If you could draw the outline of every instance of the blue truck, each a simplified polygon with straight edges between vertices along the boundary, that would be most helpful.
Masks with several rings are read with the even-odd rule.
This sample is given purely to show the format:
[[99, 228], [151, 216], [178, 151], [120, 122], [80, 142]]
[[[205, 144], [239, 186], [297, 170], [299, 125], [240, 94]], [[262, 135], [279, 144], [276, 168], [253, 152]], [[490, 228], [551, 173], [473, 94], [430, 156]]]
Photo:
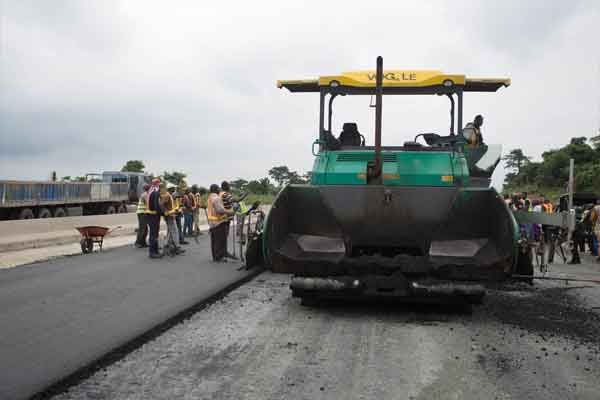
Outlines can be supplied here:
[[123, 213], [127, 212], [127, 205], [138, 201], [139, 194], [143, 191], [143, 185], [150, 182], [151, 176], [144, 173], [109, 171], [99, 174], [88, 174], [85, 182], [59, 181], [26, 181], [0, 180], [0, 220], [44, 218], [87, 215]]

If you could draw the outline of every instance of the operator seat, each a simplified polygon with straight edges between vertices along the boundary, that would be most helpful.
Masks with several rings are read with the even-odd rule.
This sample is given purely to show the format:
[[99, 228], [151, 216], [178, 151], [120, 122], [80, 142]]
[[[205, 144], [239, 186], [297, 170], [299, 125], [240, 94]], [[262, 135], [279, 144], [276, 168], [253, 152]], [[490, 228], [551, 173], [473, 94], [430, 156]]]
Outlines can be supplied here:
[[361, 135], [358, 130], [356, 123], [351, 122], [343, 123], [343, 129], [339, 136], [338, 140], [342, 146], [361, 146]]

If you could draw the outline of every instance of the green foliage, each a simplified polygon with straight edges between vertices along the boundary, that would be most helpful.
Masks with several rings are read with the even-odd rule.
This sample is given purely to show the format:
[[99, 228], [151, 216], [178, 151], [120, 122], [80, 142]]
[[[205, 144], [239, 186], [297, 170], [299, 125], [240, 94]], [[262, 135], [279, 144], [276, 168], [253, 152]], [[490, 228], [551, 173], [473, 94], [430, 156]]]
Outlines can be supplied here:
[[128, 160], [125, 165], [122, 167], [121, 172], [144, 172], [145, 166], [143, 162], [144, 161], [138, 160]]
[[555, 197], [564, 192], [568, 181], [570, 159], [573, 158], [575, 163], [575, 191], [600, 192], [600, 135], [590, 139], [591, 147], [587, 142], [587, 137], [573, 137], [568, 144], [559, 149], [553, 149], [542, 153], [542, 162], [530, 162], [528, 157], [524, 155], [521, 149], [514, 149], [504, 158], [507, 168], [513, 170], [506, 175], [504, 192], [552, 193], [551, 197]]
[[251, 193], [262, 195], [274, 194], [278, 191], [270, 182], [269, 178], [263, 178], [259, 180], [253, 180], [247, 183], [245, 190]]
[[279, 188], [286, 184], [300, 184], [309, 183], [310, 179], [307, 180], [308, 173], [302, 176], [298, 172], [289, 170], [288, 166], [278, 166], [271, 168], [268, 172], [269, 176], [276, 182]]
[[239, 191], [243, 191], [247, 185], [248, 183], [248, 181], [244, 179], [240, 178], [233, 180], [229, 182], [232, 189]]
[[506, 167], [510, 169], [516, 169], [517, 174], [521, 172], [521, 168], [529, 161], [530, 157], [525, 156], [522, 149], [512, 149], [503, 159], [506, 163]]
[[597, 151], [600, 150], [600, 131], [599, 131], [597, 136], [591, 137], [590, 140], [591, 143], [593, 148]]
[[187, 175], [185, 173], [176, 171], [168, 172], [170, 171], [164, 171], [161, 180], [165, 181], [172, 184], [176, 186], [178, 186], [183, 182]]

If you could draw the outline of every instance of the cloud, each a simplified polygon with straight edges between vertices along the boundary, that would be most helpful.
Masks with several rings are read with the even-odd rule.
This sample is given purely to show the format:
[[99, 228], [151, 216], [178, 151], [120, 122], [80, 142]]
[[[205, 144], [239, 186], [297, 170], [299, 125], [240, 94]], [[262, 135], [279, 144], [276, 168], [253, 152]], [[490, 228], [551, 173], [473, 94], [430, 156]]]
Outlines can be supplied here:
[[[175, 3], [128, 1], [81, 2], [76, 0], [47, 3], [21, 1], [3, 5], [0, 44], [0, 174], [2, 178], [46, 178], [52, 169], [65, 176], [120, 168], [127, 159], [143, 159], [151, 171], [185, 170], [193, 181], [206, 185], [229, 177], [262, 177], [271, 166], [285, 164], [302, 172], [311, 168], [313, 158], [309, 149], [317, 131], [317, 95], [294, 95], [274, 87], [277, 79], [307, 78], [355, 69], [373, 68], [375, 57], [381, 54], [389, 68], [432, 68], [474, 75], [509, 75], [514, 80], [511, 87], [496, 94], [470, 95], [465, 99], [465, 120], [478, 113], [486, 115], [485, 138], [510, 148], [521, 147], [534, 158], [549, 147], [562, 145], [572, 136], [589, 135], [598, 128], [598, 23], [598, 2], [584, 0], [547, 6], [541, 2], [442, 2], [371, 5], [342, 2], [255, 3], [239, 2], [213, 4], [191, 1]], [[401, 143], [424, 131], [445, 132], [448, 128], [448, 106], [445, 99], [409, 97], [386, 99], [384, 115], [384, 143]], [[366, 97], [337, 99], [334, 120], [338, 130], [344, 121], [356, 121], [369, 141], [374, 119]]]

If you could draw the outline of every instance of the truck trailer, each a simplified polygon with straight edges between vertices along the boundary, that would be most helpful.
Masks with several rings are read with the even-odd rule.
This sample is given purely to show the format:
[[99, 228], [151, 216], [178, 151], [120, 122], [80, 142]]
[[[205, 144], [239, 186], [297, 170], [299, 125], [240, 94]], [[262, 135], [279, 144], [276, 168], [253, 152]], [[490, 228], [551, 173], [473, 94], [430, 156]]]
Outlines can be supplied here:
[[86, 174], [87, 181], [83, 182], [28, 181], [0, 180], [0, 219], [26, 219], [105, 214], [123, 213], [127, 212], [127, 204], [136, 203], [145, 183], [149, 183], [151, 178], [148, 174], [143, 173], [106, 171], [101, 174]]

